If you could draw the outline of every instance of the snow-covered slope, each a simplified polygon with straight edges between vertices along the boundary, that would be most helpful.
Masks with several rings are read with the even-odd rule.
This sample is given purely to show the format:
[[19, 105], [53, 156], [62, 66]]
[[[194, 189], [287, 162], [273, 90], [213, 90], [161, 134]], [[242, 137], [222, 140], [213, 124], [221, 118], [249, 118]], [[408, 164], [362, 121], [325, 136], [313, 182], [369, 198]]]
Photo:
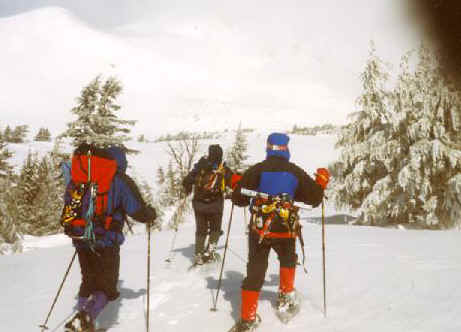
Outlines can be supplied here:
[[[199, 16], [186, 20], [172, 14], [153, 21], [141, 21], [109, 31], [101, 30], [87, 24], [68, 10], [58, 7], [45, 7], [0, 19], [0, 36], [3, 51], [0, 56], [0, 80], [3, 121], [12, 124], [25, 120], [34, 127], [47, 126], [53, 131], [62, 129], [71, 116], [69, 112], [83, 87], [98, 74], [115, 75], [123, 83], [124, 91], [120, 99], [124, 118], [139, 120], [137, 129], [144, 133], [168, 132], [180, 129], [211, 130], [237, 127], [241, 121], [244, 126], [286, 128], [296, 121], [300, 124], [332, 122], [344, 122], [345, 114], [351, 111], [353, 98], [346, 98], [342, 91], [330, 89], [325, 82], [318, 81], [308, 72], [319, 67], [307, 48], [292, 61], [302, 61], [305, 69], [291, 69], [286, 73], [285, 63], [267, 56], [266, 44], [255, 36], [250, 39], [246, 31], [230, 27], [212, 16]], [[292, 81], [293, 71], [301, 76]], [[283, 78], [273, 79], [279, 73]]]
[[[305, 296], [301, 314], [287, 326], [282, 325], [273, 314], [271, 302], [275, 299], [278, 282], [278, 261], [272, 253], [259, 305], [259, 312], [263, 320], [260, 330], [266, 332], [290, 331], [395, 332], [458, 332], [461, 328], [461, 311], [459, 282], [461, 275], [459, 244], [460, 232], [401, 231], [376, 228], [345, 226], [327, 226], [327, 318], [323, 317], [321, 238], [321, 227], [308, 224], [304, 232], [307, 245], [309, 274], [305, 275], [300, 268], [297, 272], [297, 288]], [[236, 209], [232, 225], [230, 243], [217, 312], [210, 312], [217, 285], [218, 270], [207, 273], [187, 272], [193, 253], [194, 228], [192, 217], [180, 228], [174, 253], [174, 262], [168, 266], [164, 261], [168, 256], [173, 233], [168, 231], [154, 234], [152, 240], [151, 301], [151, 331], [227, 331], [239, 315], [240, 297], [240, 284], [245, 274], [246, 246], [243, 224], [243, 210]], [[0, 299], [0, 327], [2, 331], [28, 332], [36, 330], [37, 325], [43, 322], [74, 250], [69, 244], [56, 247], [39, 249], [23, 254], [0, 257], [2, 292]], [[121, 252], [120, 299], [110, 304], [99, 318], [98, 323], [114, 332], [145, 331], [146, 271], [146, 236], [141, 234], [129, 237]], [[79, 284], [79, 268], [74, 265], [49, 323], [50, 331], [61, 331], [64, 320], [71, 314]], [[229, 210], [227, 205], [223, 224], [227, 228]]]

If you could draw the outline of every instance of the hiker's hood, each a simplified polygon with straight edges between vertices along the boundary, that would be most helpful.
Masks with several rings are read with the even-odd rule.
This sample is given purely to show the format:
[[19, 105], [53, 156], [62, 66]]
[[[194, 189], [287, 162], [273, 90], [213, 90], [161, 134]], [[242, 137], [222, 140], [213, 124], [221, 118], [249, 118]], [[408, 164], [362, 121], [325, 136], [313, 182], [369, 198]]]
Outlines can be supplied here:
[[209, 162], [215, 166], [216, 166], [222, 163], [223, 151], [219, 144], [213, 144], [215, 145], [210, 145], [208, 151], [208, 158]]

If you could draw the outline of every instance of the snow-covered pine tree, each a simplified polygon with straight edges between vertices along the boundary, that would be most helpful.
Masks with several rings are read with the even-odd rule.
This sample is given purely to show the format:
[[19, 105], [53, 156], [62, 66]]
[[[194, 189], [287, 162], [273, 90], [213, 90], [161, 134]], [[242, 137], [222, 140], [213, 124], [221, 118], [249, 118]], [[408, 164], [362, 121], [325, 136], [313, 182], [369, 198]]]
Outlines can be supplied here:
[[25, 142], [29, 129], [28, 125], [18, 125], [20, 126], [16, 126], [12, 133], [11, 133], [9, 142], [14, 143], [21, 143]]
[[7, 148], [7, 144], [2, 140], [4, 139], [0, 139], [0, 177], [8, 177], [11, 173], [12, 167], [9, 165], [8, 160], [11, 156], [12, 158], [12, 154]]
[[156, 180], [158, 185], [163, 185], [165, 182], [165, 174], [163, 168], [160, 166], [157, 170], [157, 176]]
[[456, 115], [461, 106], [461, 100], [458, 93], [450, 90], [450, 84], [443, 78], [437, 56], [422, 45], [417, 53], [416, 69], [412, 72], [410, 68], [410, 53], [402, 59], [400, 76], [392, 97], [393, 117], [391, 130], [385, 143], [375, 148], [373, 153], [376, 159], [384, 160], [388, 174], [384, 180], [374, 188], [374, 195], [368, 196], [363, 205], [364, 210], [370, 211], [392, 223], [411, 223], [422, 227], [441, 228], [451, 227], [459, 222], [461, 203], [458, 199], [461, 195], [461, 149], [449, 143], [459, 141], [460, 125]]
[[6, 142], [11, 142], [12, 136], [12, 130], [10, 126], [8, 125], [7, 125], [3, 133], [3, 140]]
[[64, 181], [60, 175], [58, 164], [54, 154], [51, 152], [40, 159], [36, 154], [29, 153], [21, 169], [17, 185], [14, 191], [14, 195], [16, 203], [14, 209], [17, 222], [19, 229], [23, 234], [38, 235], [54, 234], [61, 230], [59, 220], [63, 205]]
[[[364, 71], [361, 75], [362, 86], [363, 92], [357, 100], [358, 111], [351, 114], [352, 121], [341, 129], [336, 146], [342, 149], [339, 160], [328, 167], [332, 173], [332, 180], [328, 194], [339, 208], [351, 208], [358, 211], [365, 200], [372, 192], [374, 186], [386, 176], [386, 168], [383, 161], [372, 158], [373, 149], [385, 143], [389, 125], [388, 122], [389, 114], [387, 110], [388, 94], [385, 86], [389, 75], [384, 70], [383, 62], [376, 54], [376, 50], [372, 42], [369, 56]], [[373, 210], [364, 210], [358, 219], [359, 223], [376, 225], [387, 222], [371, 212]]]
[[165, 176], [165, 191], [166, 195], [163, 195], [165, 199], [164, 198], [163, 204], [167, 206], [173, 205], [177, 200], [179, 196], [179, 192], [180, 188], [178, 186], [178, 177], [173, 167], [173, 163], [174, 162], [170, 161], [167, 168], [167, 172]]
[[16, 203], [12, 196], [13, 180], [12, 168], [8, 162], [8, 159], [13, 155], [7, 148], [2, 136], [0, 140], [0, 255], [11, 251], [14, 252], [21, 251], [21, 239], [19, 235], [18, 230], [15, 224], [14, 211], [10, 208]]
[[11, 185], [7, 179], [3, 178], [0, 181], [0, 191], [1, 189], [0, 198], [0, 255], [10, 252], [19, 252], [22, 250], [21, 239], [18, 229], [15, 223], [14, 215], [10, 209], [10, 205], [13, 201], [9, 194], [11, 189]]
[[47, 142], [51, 141], [51, 135], [50, 131], [46, 128], [40, 128], [34, 139], [36, 141], [47, 141]]
[[38, 192], [33, 202], [34, 212], [34, 219], [31, 223], [30, 228], [33, 235], [42, 235], [58, 233], [62, 228], [59, 222], [63, 204], [64, 186], [64, 180], [60, 177], [60, 173], [58, 163], [54, 161], [52, 157], [48, 154], [43, 157], [38, 164], [37, 177], [39, 188]]
[[238, 172], [243, 173], [248, 166], [245, 162], [248, 158], [248, 156], [246, 153], [248, 148], [247, 139], [246, 135], [244, 131], [240, 124], [235, 135], [234, 143], [230, 149], [227, 153], [226, 160], [226, 164], [233, 170]]
[[16, 217], [17, 224], [20, 232], [24, 234], [32, 234], [31, 221], [32, 223], [35, 217], [34, 204], [35, 199], [39, 191], [38, 174], [38, 159], [37, 155], [29, 152], [20, 171], [16, 187], [14, 189], [14, 195], [16, 202], [14, 214]]
[[112, 77], [108, 78], [104, 83], [100, 82], [102, 77], [98, 76], [87, 86], [82, 90], [81, 95], [77, 100], [77, 105], [70, 111], [78, 117], [75, 121], [67, 124], [68, 130], [59, 136], [72, 138], [72, 144], [75, 146], [85, 143], [94, 144], [99, 146], [118, 145], [122, 145], [131, 138], [127, 135], [131, 132], [128, 126], [133, 126], [135, 121], [119, 119], [116, 113], [122, 108], [115, 102], [122, 90], [121, 82]]

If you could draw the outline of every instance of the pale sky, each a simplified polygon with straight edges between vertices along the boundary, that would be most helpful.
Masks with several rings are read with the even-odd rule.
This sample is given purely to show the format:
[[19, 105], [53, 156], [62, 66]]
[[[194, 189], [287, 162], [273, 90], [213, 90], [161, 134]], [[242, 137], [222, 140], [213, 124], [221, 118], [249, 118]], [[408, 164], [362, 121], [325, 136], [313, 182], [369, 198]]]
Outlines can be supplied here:
[[[353, 111], [354, 102], [360, 91], [359, 75], [364, 66], [370, 39], [375, 41], [378, 55], [396, 67], [401, 56], [420, 42], [419, 33], [410, 21], [402, 0], [357, 0], [343, 1], [275, 0], [231, 1], [205, 0], [122, 1], [70, 0], [0, 0], [0, 36], [5, 47], [0, 57], [0, 70], [11, 77], [0, 79], [0, 103], [7, 106], [0, 119], [0, 125], [30, 118], [36, 126], [46, 125], [60, 131], [71, 117], [68, 112], [83, 85], [98, 74], [114, 74], [122, 80], [125, 89], [120, 102], [130, 112], [120, 114], [125, 118], [141, 120], [136, 127], [142, 132], [151, 129], [157, 132], [179, 129], [235, 127], [239, 122], [250, 127], [261, 125], [277, 127], [291, 124], [308, 125], [330, 122], [345, 123], [347, 114]], [[68, 11], [46, 10], [50, 6], [63, 8]], [[17, 98], [20, 90], [32, 98]], [[153, 123], [152, 119], [161, 120], [162, 124]], [[40, 112], [51, 115], [44, 119]]]

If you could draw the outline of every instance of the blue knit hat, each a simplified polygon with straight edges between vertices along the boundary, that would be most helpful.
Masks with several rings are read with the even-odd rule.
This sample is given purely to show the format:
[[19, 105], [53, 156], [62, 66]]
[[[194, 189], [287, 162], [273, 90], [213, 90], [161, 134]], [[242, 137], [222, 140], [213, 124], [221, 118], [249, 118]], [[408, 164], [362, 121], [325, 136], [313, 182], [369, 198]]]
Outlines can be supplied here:
[[273, 133], [268, 136], [266, 150], [267, 153], [266, 158], [270, 156], [279, 156], [284, 158], [288, 160], [290, 159], [290, 153], [288, 147], [289, 138], [288, 135], [281, 133]]

